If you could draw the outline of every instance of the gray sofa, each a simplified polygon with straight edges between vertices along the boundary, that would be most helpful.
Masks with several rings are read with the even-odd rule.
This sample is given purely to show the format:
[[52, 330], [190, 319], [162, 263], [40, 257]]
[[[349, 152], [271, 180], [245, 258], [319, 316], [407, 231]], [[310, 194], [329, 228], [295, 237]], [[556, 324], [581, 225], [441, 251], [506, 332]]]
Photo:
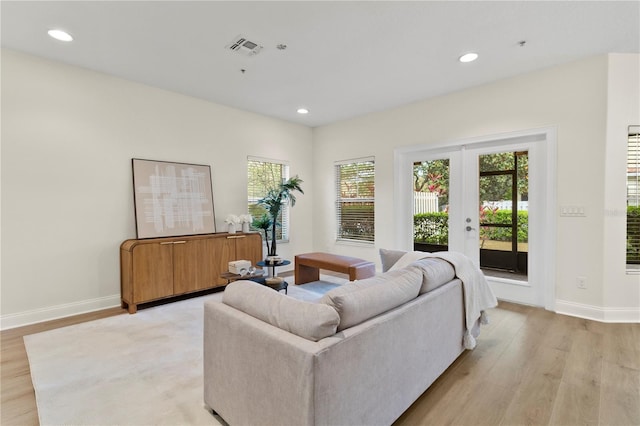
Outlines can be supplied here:
[[[439, 259], [423, 259], [408, 266], [367, 279], [346, 284], [328, 292], [316, 303], [301, 301], [248, 281], [239, 281], [226, 287], [222, 302], [206, 302], [204, 318], [204, 403], [231, 425], [389, 425], [401, 415], [452, 363], [464, 351], [463, 338], [466, 331], [462, 284], [449, 263]], [[387, 270], [402, 253], [383, 253], [383, 270]], [[479, 328], [475, 326], [472, 332], [477, 337]]]

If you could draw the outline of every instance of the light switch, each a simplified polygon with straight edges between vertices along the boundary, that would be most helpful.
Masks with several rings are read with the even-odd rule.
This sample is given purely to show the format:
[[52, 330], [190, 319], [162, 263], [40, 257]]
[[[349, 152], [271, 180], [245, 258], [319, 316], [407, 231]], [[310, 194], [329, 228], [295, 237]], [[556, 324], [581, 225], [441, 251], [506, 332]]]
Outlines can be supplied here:
[[586, 211], [584, 206], [574, 205], [564, 205], [560, 207], [560, 216], [565, 217], [586, 217]]

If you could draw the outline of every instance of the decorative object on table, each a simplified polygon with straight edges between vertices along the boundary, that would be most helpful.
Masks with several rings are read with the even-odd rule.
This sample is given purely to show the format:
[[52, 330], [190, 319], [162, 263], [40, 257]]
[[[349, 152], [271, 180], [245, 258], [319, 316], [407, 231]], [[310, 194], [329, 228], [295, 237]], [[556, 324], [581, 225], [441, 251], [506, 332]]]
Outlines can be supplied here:
[[293, 193], [295, 191], [305, 194], [300, 186], [303, 181], [296, 175], [280, 184], [275, 188], [270, 189], [265, 196], [259, 200], [257, 204], [265, 208], [271, 220], [271, 247], [267, 242], [268, 256], [277, 256], [276, 243], [277, 238], [276, 233], [276, 229], [279, 224], [277, 219], [283, 206], [289, 202], [292, 207], [295, 205], [296, 199]]
[[[210, 166], [182, 163], [148, 160], [132, 158], [134, 201], [137, 239], [177, 236], [208, 234], [216, 232]], [[180, 221], [173, 219], [177, 217], [183, 218]]]
[[243, 274], [235, 274], [227, 271], [220, 274], [220, 278], [227, 281], [227, 284], [233, 282], [237, 280], [251, 280], [259, 283], [264, 282], [264, 278], [266, 271], [262, 269], [258, 269], [255, 267], [251, 267], [247, 270], [242, 270]]
[[[251, 262], [247, 260], [238, 260], [234, 261], [230, 261], [228, 264], [228, 268], [229, 272], [236, 274], [245, 275], [251, 266]], [[241, 273], [244, 269], [245, 273]]]
[[254, 277], [259, 277], [263, 275], [265, 271], [261, 269], [257, 269], [256, 267], [250, 266], [247, 270], [242, 269], [241, 272], [241, 276]]
[[240, 221], [242, 225], [242, 232], [245, 233], [250, 232], [250, 226], [252, 222], [252, 218], [251, 214], [244, 214], [239, 216]]
[[240, 223], [240, 217], [236, 215], [232, 214], [228, 214], [225, 220], [225, 224], [226, 222], [228, 226], [228, 233], [236, 233], [237, 228], [237, 224]]

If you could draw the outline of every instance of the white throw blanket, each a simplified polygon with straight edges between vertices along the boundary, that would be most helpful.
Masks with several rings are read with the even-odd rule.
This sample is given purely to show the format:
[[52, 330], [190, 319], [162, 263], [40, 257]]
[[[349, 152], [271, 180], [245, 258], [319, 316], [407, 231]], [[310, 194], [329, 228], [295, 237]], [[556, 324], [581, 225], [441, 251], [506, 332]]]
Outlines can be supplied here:
[[445, 251], [432, 253], [413, 251], [403, 255], [389, 270], [394, 270], [403, 268], [418, 260], [430, 257], [443, 259], [453, 265], [457, 277], [462, 281], [464, 298], [466, 329], [464, 340], [465, 349], [473, 349], [476, 345], [475, 339], [471, 333], [474, 323], [481, 317], [481, 324], [487, 324], [489, 320], [484, 310], [497, 306], [497, 299], [490, 288], [482, 271], [474, 265], [472, 261], [465, 255], [459, 252]]

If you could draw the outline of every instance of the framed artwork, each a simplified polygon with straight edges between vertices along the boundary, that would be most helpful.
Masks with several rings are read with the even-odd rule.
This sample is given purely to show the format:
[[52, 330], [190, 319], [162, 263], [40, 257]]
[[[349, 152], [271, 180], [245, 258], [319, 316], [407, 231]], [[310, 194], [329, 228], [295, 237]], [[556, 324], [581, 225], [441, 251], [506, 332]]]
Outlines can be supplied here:
[[133, 158], [132, 162], [136, 229], [138, 239], [172, 236], [207, 234], [216, 232], [213, 202], [211, 171], [210, 166], [182, 163], [137, 159]]

